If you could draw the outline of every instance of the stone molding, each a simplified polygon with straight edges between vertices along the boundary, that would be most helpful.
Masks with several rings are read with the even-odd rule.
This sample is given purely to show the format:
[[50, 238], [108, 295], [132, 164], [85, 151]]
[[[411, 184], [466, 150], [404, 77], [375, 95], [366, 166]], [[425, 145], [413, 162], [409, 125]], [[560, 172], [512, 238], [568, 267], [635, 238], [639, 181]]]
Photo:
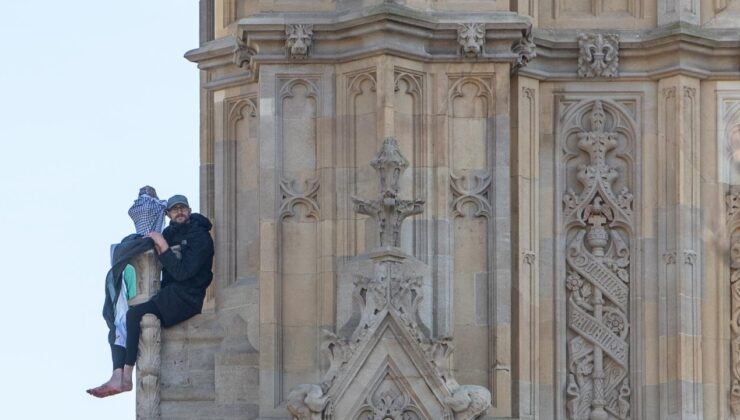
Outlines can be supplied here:
[[[619, 37], [619, 79], [626, 81], [661, 79], [679, 74], [688, 75], [703, 79], [712, 79], [721, 80], [740, 77], [740, 69], [737, 58], [740, 54], [740, 36], [734, 30], [702, 28], [692, 25], [683, 24], [648, 30], [610, 30], [610, 33]], [[519, 70], [519, 75], [546, 81], [567, 81], [578, 80], [580, 48], [577, 39], [580, 32], [573, 30], [545, 30], [535, 29], [533, 38], [537, 48], [537, 58], [526, 67]]]
[[[225, 67], [230, 71], [217, 82], [234, 84], [256, 79], [260, 64], [287, 64], [300, 57], [305, 63], [343, 63], [374, 55], [389, 54], [425, 62], [457, 62], [471, 58], [491, 62], [508, 62], [514, 64], [522, 62], [522, 50], [512, 51], [512, 45], [516, 44], [532, 29], [529, 19], [512, 12], [456, 13], [420, 13], [404, 7], [387, 4], [373, 9], [369, 14], [347, 13], [314, 13], [257, 15], [242, 19], [234, 26], [234, 35], [213, 40], [185, 54], [187, 59], [198, 63], [201, 70]], [[310, 27], [313, 34], [307, 54], [293, 54], [287, 46], [286, 35], [290, 27]], [[474, 41], [481, 47], [474, 55], [462, 54], [457, 33], [461, 27], [477, 28], [478, 32], [483, 31], [483, 36]], [[397, 42], [387, 43], [388, 37], [393, 37]]]

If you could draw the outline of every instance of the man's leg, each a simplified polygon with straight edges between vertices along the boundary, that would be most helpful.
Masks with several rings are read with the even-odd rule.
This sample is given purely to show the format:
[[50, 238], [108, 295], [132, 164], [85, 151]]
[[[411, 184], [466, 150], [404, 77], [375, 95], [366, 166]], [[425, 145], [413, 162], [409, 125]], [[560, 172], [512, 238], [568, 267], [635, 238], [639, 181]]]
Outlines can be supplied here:
[[162, 317], [156, 305], [151, 301], [146, 302], [129, 308], [126, 321], [127, 325], [127, 335], [125, 363], [122, 370], [121, 385], [121, 392], [130, 391], [133, 387], [132, 376], [134, 367], [138, 354], [138, 346], [141, 333], [141, 320], [145, 314], [153, 314], [161, 319]]
[[126, 350], [123, 346], [112, 344], [111, 347], [111, 352], [113, 364], [113, 370], [111, 378], [105, 383], [95, 388], [89, 389], [86, 391], [92, 395], [101, 398], [122, 392], [120, 391], [125, 360]]
[[142, 304], [130, 307], [126, 314], [127, 334], [126, 348], [115, 345], [111, 347], [114, 364], [114, 371], [109, 381], [96, 388], [88, 389], [87, 392], [91, 395], [102, 398], [133, 390], [132, 376], [134, 367], [138, 353], [138, 344], [141, 331], [140, 322], [144, 315], [148, 313], [154, 314], [161, 319], [161, 315], [155, 304], [151, 300]]

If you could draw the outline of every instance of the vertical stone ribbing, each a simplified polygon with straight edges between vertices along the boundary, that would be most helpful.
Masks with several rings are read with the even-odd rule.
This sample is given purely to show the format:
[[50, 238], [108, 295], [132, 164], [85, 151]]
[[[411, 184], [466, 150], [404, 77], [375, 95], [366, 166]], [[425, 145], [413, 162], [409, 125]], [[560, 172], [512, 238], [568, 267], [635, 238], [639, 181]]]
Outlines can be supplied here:
[[452, 263], [452, 334], [459, 341], [467, 344], [459, 347], [455, 357], [455, 373], [463, 381], [485, 386], [495, 390], [491, 368], [494, 364], [493, 343], [495, 332], [492, 320], [495, 308], [490, 298], [493, 290], [492, 225], [494, 216], [491, 201], [492, 194], [493, 154], [491, 147], [493, 135], [493, 121], [495, 101], [493, 93], [494, 76], [490, 73], [470, 76], [448, 75], [448, 134], [450, 165], [449, 179], [452, 198], [450, 239]]
[[702, 281], [699, 268], [701, 260], [699, 170], [699, 117], [698, 106], [699, 82], [683, 75], [659, 81], [658, 126], [658, 249], [662, 259], [659, 272], [659, 285], [661, 297], [660, 321], [661, 331], [661, 383], [662, 391], [661, 404], [666, 415], [678, 418], [698, 418], [702, 417], [701, 318], [701, 299]]
[[318, 202], [318, 192], [320, 188], [318, 169], [319, 146], [318, 129], [321, 101], [320, 79], [316, 78], [293, 77], [279, 77], [277, 95], [277, 172], [279, 179], [279, 195], [280, 205], [277, 216], [279, 323], [278, 379], [281, 384], [279, 388], [281, 401], [286, 398], [290, 389], [297, 384], [318, 381], [319, 340], [319, 307], [320, 291], [318, 285], [320, 234], [319, 230], [320, 210]]
[[530, 419], [537, 418], [539, 414], [538, 390], [539, 374], [539, 295], [538, 267], [539, 235], [539, 199], [538, 195], [539, 161], [539, 82], [520, 76], [512, 82], [512, 108], [515, 112], [512, 121], [512, 157], [514, 180], [512, 191], [512, 201], [515, 206], [512, 241], [516, 258], [512, 275], [515, 285], [512, 289], [512, 313], [514, 317], [512, 332], [514, 349], [512, 356], [514, 415], [522, 419]]

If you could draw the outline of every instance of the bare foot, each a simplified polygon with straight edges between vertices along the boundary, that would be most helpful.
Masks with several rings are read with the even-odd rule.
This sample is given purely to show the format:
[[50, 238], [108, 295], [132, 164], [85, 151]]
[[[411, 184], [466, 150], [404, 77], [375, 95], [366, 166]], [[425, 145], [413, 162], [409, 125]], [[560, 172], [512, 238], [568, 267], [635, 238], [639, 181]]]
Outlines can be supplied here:
[[132, 374], [133, 376], [133, 366], [128, 365], [124, 365], [122, 373], [120, 382], [121, 392], [125, 392], [133, 390]]
[[97, 387], [89, 389], [86, 392], [91, 395], [99, 398], [103, 398], [127, 391], [131, 391], [131, 385], [128, 389], [124, 389], [122, 381], [123, 374], [122, 369], [115, 369], [112, 374], [111, 378], [105, 383]]

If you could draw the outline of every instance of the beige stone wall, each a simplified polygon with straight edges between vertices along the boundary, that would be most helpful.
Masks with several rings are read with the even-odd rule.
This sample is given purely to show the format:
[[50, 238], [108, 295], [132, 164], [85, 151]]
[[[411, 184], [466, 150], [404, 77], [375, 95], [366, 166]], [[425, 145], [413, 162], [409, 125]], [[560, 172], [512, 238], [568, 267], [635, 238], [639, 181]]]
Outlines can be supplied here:
[[[215, 0], [212, 39], [186, 55], [202, 69], [202, 206], [215, 223], [216, 275], [204, 314], [163, 334], [162, 418], [289, 418], [285, 400], [295, 385], [320, 383], [329, 366], [322, 329], [337, 333], [350, 315], [347, 280], [339, 272], [377, 245], [378, 225], [352, 209], [352, 196], [370, 199], [379, 192], [377, 176], [369, 164], [385, 137], [394, 137], [410, 164], [400, 181], [402, 198], [426, 200], [424, 213], [411, 218], [403, 225], [401, 249], [428, 267], [431, 293], [427, 293], [431, 335], [453, 338], [452, 374], [459, 382], [490, 388], [493, 402], [485, 418], [580, 418], [603, 408], [609, 418], [731, 418], [740, 398], [731, 396], [733, 381], [740, 381], [737, 319], [740, 291], [731, 245], [740, 237], [740, 217], [726, 197], [740, 181], [735, 155], [740, 139], [740, 5], [734, 0], [518, 1], [450, 0], [365, 1]], [[460, 23], [483, 22], [485, 40], [479, 54], [466, 54], [457, 42]], [[307, 54], [292, 52], [285, 37], [292, 24], [311, 24]], [[603, 389], [604, 403], [593, 403], [596, 387]], [[526, 55], [528, 34], [538, 56]], [[601, 231], [608, 245], [599, 251]]]

